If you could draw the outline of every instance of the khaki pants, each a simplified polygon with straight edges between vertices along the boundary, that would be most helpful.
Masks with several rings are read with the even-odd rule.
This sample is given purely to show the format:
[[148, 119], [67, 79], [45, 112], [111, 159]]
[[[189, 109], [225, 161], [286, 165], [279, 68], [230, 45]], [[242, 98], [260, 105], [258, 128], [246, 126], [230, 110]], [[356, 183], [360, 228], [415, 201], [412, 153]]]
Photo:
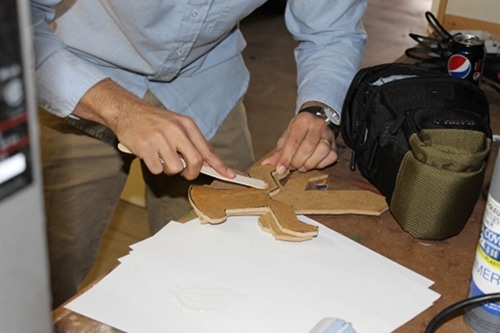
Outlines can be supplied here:
[[[53, 304], [54, 308], [77, 293], [79, 284], [89, 272], [97, 256], [101, 240], [118, 202], [134, 156], [121, 153], [115, 148], [72, 127], [63, 120], [44, 111], [39, 112], [44, 185], [45, 207], [47, 226]], [[187, 196], [187, 189], [192, 184], [209, 183], [212, 179], [203, 175], [191, 183], [179, 176], [152, 175], [142, 163], [143, 174], [147, 191], [146, 196], [150, 227], [153, 234], [170, 221], [178, 219], [191, 209]], [[254, 161], [250, 135], [248, 129], [244, 105], [241, 100], [226, 118], [218, 130], [211, 143], [218, 155], [232, 168], [245, 171]], [[153, 104], [159, 104], [156, 98], [148, 93], [144, 99]]]

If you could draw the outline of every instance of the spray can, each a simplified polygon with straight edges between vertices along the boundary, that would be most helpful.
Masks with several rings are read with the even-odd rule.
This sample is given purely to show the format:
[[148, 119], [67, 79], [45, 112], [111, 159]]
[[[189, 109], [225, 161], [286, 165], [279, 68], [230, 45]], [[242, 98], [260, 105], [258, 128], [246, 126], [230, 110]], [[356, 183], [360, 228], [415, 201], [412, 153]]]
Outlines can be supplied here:
[[[472, 277], [470, 285], [469, 297], [478, 296], [491, 293], [500, 292], [500, 150], [497, 156], [483, 218], [481, 233], [476, 252], [472, 273]], [[489, 333], [500, 332], [500, 302], [487, 303], [471, 309], [464, 314], [465, 322], [474, 333]]]

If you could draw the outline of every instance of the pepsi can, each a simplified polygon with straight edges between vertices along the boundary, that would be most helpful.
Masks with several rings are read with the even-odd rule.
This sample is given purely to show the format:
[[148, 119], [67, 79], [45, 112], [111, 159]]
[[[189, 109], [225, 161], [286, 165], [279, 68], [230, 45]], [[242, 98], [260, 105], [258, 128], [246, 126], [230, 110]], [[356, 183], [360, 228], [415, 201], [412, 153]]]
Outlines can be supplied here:
[[450, 46], [450, 52], [447, 64], [447, 70], [449, 75], [463, 79], [468, 80], [473, 83], [479, 84], [482, 74], [484, 61], [486, 56], [484, 40], [474, 35], [468, 34], [461, 34], [454, 36]]

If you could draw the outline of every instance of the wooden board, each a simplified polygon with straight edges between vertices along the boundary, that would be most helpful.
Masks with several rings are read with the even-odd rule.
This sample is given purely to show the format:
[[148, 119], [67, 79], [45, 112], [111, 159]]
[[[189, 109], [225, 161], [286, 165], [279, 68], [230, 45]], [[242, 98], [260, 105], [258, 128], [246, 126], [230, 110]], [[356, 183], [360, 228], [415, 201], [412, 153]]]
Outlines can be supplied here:
[[[500, 26], [499, 22], [493, 22], [471, 17], [465, 17], [468, 15], [464, 12], [464, 16], [451, 14], [447, 10], [449, 0], [440, 0], [439, 3], [437, 17], [438, 21], [449, 31], [452, 30], [480, 30], [488, 32], [495, 35], [500, 36]], [[476, 6], [486, 12], [491, 9], [488, 6], [490, 2], [482, 1], [476, 1], [475, 6]], [[495, 8], [491, 8], [492, 10], [496, 10]]]

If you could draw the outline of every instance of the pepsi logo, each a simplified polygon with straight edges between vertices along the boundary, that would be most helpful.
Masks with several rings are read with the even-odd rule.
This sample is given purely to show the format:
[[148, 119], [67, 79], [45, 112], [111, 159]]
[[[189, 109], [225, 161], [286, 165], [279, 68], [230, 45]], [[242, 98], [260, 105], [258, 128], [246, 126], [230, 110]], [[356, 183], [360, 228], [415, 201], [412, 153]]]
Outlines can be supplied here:
[[448, 71], [449, 75], [463, 79], [467, 77], [469, 74], [471, 70], [471, 64], [469, 60], [464, 56], [459, 54], [455, 54], [450, 57], [448, 61]]

